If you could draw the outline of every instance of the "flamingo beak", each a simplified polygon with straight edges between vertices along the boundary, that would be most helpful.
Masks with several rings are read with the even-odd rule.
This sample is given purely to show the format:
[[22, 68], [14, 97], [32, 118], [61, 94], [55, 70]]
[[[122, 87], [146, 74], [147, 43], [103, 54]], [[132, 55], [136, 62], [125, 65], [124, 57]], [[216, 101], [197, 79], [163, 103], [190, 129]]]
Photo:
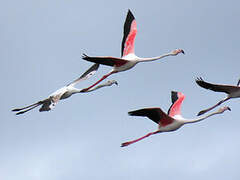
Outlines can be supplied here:
[[181, 50], [182, 53], [185, 54], [184, 50]]
[[113, 82], [118, 86], [118, 82], [117, 81]]
[[227, 110], [231, 111], [231, 108], [229, 107], [227, 107]]

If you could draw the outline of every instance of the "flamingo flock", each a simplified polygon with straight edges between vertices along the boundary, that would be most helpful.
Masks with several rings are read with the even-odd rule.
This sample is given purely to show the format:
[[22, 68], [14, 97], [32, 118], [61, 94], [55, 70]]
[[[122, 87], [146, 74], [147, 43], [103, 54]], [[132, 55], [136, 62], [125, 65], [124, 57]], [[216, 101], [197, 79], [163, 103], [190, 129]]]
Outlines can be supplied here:
[[[134, 46], [137, 29], [136, 19], [129, 9], [124, 24], [124, 29], [121, 47], [121, 57], [101, 56], [89, 56], [83, 53], [82, 58], [84, 60], [94, 63], [91, 67], [78, 78], [72, 82], [49, 95], [47, 98], [30, 105], [20, 108], [16, 108], [12, 110], [17, 115], [23, 114], [37, 107], [41, 106], [39, 110], [40, 112], [52, 110], [60, 100], [68, 98], [74, 94], [91, 92], [101, 88], [118, 84], [116, 80], [110, 80], [99, 85], [98, 84], [108, 77], [113, 74], [131, 69], [138, 63], [143, 62], [153, 61], [165, 58], [169, 56], [176, 56], [179, 54], [185, 54], [184, 50], [180, 49], [175, 49], [169, 52], [156, 57], [144, 58], [136, 56]], [[201, 78], [197, 78], [196, 82], [200, 87], [217, 92], [223, 92], [227, 94], [227, 97], [220, 101], [216, 105], [201, 111], [197, 115], [201, 117], [190, 119], [186, 119], [181, 116], [181, 106], [185, 97], [184, 93], [173, 91], [171, 93], [172, 104], [170, 107], [167, 113], [166, 113], [161, 109], [157, 107], [140, 109], [128, 112], [129, 116], [137, 116], [146, 117], [158, 124], [157, 130], [151, 132], [135, 140], [125, 142], [121, 144], [121, 148], [130, 145], [146, 138], [152, 135], [164, 132], [168, 132], [177, 130], [185, 124], [195, 123], [203, 120], [215, 115], [223, 113], [231, 110], [228, 106], [221, 107], [217, 110], [204, 116], [200, 116], [220, 105], [224, 102], [232, 98], [236, 98], [240, 97], [240, 79], [236, 86], [227, 85], [213, 84], [206, 82]], [[96, 73], [100, 65], [100, 64], [113, 67], [111, 71], [103, 76], [97, 81], [88, 87], [81, 89], [74, 88], [80, 82], [88, 79]]]

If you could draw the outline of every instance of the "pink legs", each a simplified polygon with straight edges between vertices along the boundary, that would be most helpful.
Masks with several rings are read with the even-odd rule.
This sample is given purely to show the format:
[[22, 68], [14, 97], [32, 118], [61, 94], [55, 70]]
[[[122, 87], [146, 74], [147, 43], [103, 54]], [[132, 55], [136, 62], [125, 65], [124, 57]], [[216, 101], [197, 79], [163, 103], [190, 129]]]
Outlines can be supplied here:
[[132, 141], [129, 141], [121, 144], [121, 147], [124, 147], [139, 141], [154, 134], [156, 134], [160, 132], [159, 129], [158, 131], [152, 132], [149, 133], [144, 136]]
[[82, 89], [81, 92], [85, 92], [89, 90], [90, 89], [95, 86], [102, 81], [112, 74], [116, 72], [112, 71], [110, 72], [102, 77], [102, 78], [92, 85], [87, 88]]

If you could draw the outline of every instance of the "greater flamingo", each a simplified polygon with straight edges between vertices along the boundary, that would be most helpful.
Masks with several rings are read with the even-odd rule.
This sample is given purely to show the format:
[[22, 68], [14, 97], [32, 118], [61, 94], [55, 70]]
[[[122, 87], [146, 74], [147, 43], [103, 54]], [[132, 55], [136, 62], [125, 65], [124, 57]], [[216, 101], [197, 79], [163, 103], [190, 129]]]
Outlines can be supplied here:
[[135, 19], [131, 11], [129, 9], [128, 12], [125, 22], [124, 27], [124, 32], [122, 41], [121, 52], [121, 58], [106, 56], [91, 57], [85, 54], [81, 57], [85, 60], [92, 62], [101, 64], [109, 66], [112, 66], [113, 68], [109, 73], [105, 75], [98, 81], [96, 83], [85, 89], [82, 91], [86, 91], [94, 86], [112, 74], [119, 72], [128, 70], [135, 66], [137, 63], [157, 60], [168, 56], [175, 56], [179, 54], [179, 53], [183, 53], [184, 55], [184, 51], [182, 49], [178, 49], [174, 50], [169, 53], [157, 57], [147, 58], [141, 58], [136, 56], [134, 52], [134, 43], [137, 32], [136, 20]]
[[[15, 114], [17, 115], [22, 114], [35, 108], [41, 105], [43, 106], [39, 109], [40, 112], [44, 111], [48, 111], [55, 107], [58, 101], [64, 99], [65, 99], [76, 93], [83, 93], [81, 89], [78, 89], [74, 87], [76, 84], [83, 80], [85, 80], [89, 78], [93, 75], [94, 75], [97, 70], [99, 66], [99, 64], [95, 64], [92, 66], [82, 75], [80, 77], [69, 84], [59, 89], [53, 93], [47, 98], [31, 105], [22, 108], [18, 108], [11, 110], [14, 111], [19, 111]], [[113, 80], [110, 80], [105, 83], [90, 89], [87, 91], [85, 92], [90, 92], [103, 87], [108, 86], [115, 84], [117, 85], [117, 81]]]
[[181, 105], [185, 97], [181, 92], [178, 92], [172, 91], [171, 95], [172, 97], [172, 104], [169, 109], [167, 114], [164, 112], [159, 108], [146, 108], [133, 111], [129, 111], [131, 112], [127, 113], [131, 116], [145, 116], [152, 120], [154, 122], [158, 124], [158, 130], [149, 133], [142, 137], [135, 140], [126, 142], [121, 145], [122, 147], [130, 145], [154, 134], [160, 133], [163, 132], [167, 132], [174, 131], [178, 129], [185, 124], [198, 122], [203, 120], [213, 115], [222, 113], [227, 110], [232, 110], [228, 107], [223, 107], [216, 111], [203, 117], [201, 117], [194, 119], [186, 119], [182, 117], [181, 112]]
[[203, 114], [209, 111], [218, 106], [224, 102], [232, 98], [236, 98], [240, 97], [240, 88], [239, 83], [240, 85], [240, 80], [238, 80], [237, 85], [238, 86], [230, 85], [212, 84], [204, 81], [201, 77], [196, 79], [196, 83], [201, 87], [207, 89], [217, 92], [223, 92], [227, 94], [227, 97], [220, 101], [218, 103], [211, 107], [207, 109], [203, 110], [198, 113], [198, 116]]

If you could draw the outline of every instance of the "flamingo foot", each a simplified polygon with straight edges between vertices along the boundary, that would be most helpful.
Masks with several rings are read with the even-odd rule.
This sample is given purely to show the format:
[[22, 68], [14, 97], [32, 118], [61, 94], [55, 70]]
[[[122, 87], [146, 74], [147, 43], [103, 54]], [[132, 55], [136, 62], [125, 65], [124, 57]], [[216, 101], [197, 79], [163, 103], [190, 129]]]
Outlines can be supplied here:
[[20, 109], [17, 108], [10, 111], [19, 111], [23, 109], [18, 108]]
[[133, 143], [131, 142], [124, 142], [126, 143], [122, 143], [121, 146], [122, 147], [128, 146], [129, 145]]
[[198, 116], [202, 115], [208, 111], [203, 110], [201, 111], [196, 115]]

